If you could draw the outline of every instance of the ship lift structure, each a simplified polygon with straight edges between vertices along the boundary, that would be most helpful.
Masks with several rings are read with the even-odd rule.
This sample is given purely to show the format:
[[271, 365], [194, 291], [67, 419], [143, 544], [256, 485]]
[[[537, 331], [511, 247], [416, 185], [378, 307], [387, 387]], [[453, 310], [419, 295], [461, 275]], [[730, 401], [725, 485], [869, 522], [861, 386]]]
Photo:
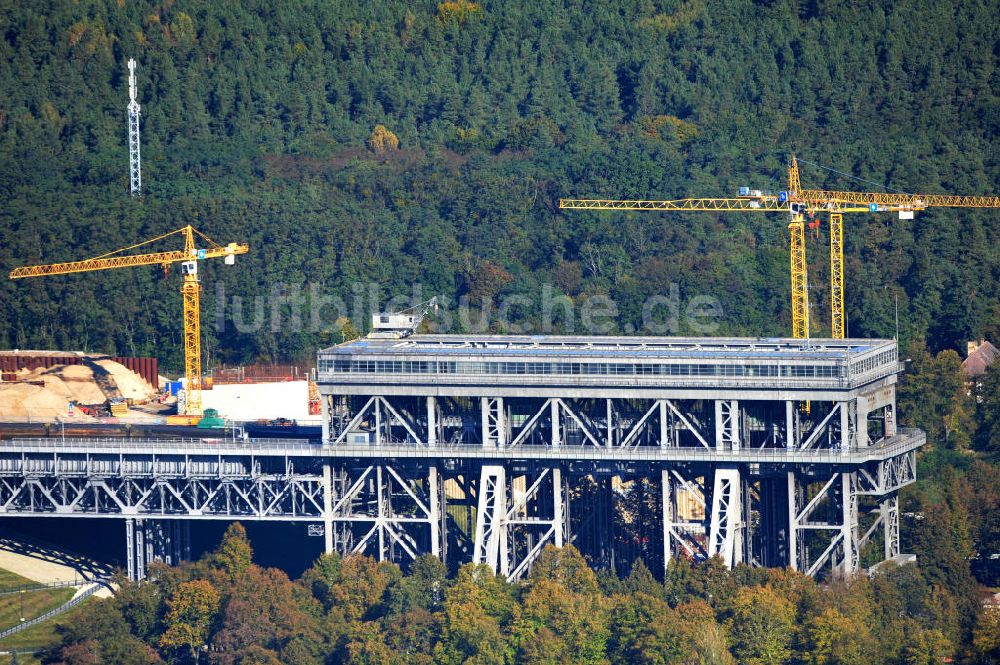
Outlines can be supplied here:
[[[226, 264], [234, 264], [236, 255], [245, 254], [249, 251], [248, 245], [233, 242], [225, 245], [220, 245], [189, 225], [146, 241], [93, 258], [79, 261], [20, 267], [11, 271], [8, 278], [17, 279], [88, 272], [148, 265], [162, 265], [165, 272], [172, 263], [180, 263], [183, 278], [182, 287], [186, 390], [185, 415], [198, 416], [202, 415], [201, 394], [202, 380], [200, 330], [200, 280], [198, 274], [198, 262], [203, 259], [224, 258]], [[182, 236], [184, 244], [183, 249], [141, 254], [128, 254], [127, 252], [176, 235]], [[208, 244], [201, 249], [196, 245], [196, 236]]]
[[937, 207], [958, 208], [1000, 208], [1000, 196], [985, 195], [981, 196], [893, 193], [805, 189], [801, 185], [798, 161], [793, 154], [788, 170], [788, 189], [777, 194], [769, 194], [743, 186], [736, 198], [691, 198], [664, 200], [560, 199], [558, 208], [574, 210], [622, 210], [784, 213], [790, 216], [789, 224], [792, 332], [794, 338], [810, 338], [805, 229], [807, 217], [814, 219], [809, 226], [818, 225], [817, 214], [828, 214], [830, 227], [831, 301], [831, 337], [838, 340], [846, 338], [845, 311], [845, 287], [843, 217], [844, 213], [866, 213], [897, 212], [901, 219], [912, 219], [915, 212]]

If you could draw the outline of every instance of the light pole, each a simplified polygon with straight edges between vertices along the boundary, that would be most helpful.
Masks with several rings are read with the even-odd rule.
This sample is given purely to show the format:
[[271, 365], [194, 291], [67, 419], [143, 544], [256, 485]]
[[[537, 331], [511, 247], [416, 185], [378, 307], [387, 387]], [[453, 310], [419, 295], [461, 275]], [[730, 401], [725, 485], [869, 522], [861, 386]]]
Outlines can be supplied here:
[[23, 622], [25, 621], [23, 601], [24, 597], [25, 591], [26, 590], [22, 589], [19, 594], [20, 606], [20, 621]]

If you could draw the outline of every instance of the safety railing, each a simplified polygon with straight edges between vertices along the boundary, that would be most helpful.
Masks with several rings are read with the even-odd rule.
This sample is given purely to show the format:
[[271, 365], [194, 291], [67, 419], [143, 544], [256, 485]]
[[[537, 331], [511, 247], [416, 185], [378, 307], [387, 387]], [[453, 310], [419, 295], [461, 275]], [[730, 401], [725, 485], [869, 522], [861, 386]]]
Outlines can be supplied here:
[[317, 444], [307, 439], [283, 439], [275, 438], [242, 440], [217, 437], [191, 438], [137, 438], [115, 437], [53, 437], [47, 438], [19, 437], [0, 441], [0, 452], [7, 450], [25, 451], [44, 450], [74, 450], [90, 448], [139, 451], [148, 452], [152, 449], [164, 448], [175, 449], [180, 453], [189, 448], [220, 450], [229, 450], [241, 452], [266, 451], [270, 452], [276, 449], [305, 450], [317, 448]]
[[78, 577], [73, 580], [42, 583], [41, 582], [11, 587], [0, 588], [0, 597], [5, 596], [42, 590], [82, 586], [83, 585], [93, 583], [102, 580], [106, 581], [105, 578], [91, 578]]
[[778, 463], [784, 462], [855, 463], [888, 459], [915, 450], [926, 441], [920, 430], [901, 430], [898, 435], [871, 446], [846, 449], [748, 448], [722, 449], [699, 446], [670, 447], [650, 446], [615, 447], [587, 445], [528, 445], [485, 447], [480, 444], [444, 443], [429, 445], [425, 444], [375, 443], [361, 444], [345, 443], [323, 447], [335, 457], [388, 458], [450, 457], [463, 458], [547, 459], [609, 461], [722, 461]]
[[751, 448], [725, 449], [697, 446], [674, 447], [642, 446], [624, 447], [585, 445], [522, 444], [515, 446], [485, 447], [477, 443], [444, 442], [433, 445], [401, 442], [387, 443], [342, 443], [333, 445], [296, 439], [259, 439], [246, 442], [225, 440], [179, 439], [74, 438], [70, 439], [14, 439], [0, 443], [0, 452], [63, 454], [122, 454], [205, 455], [230, 454], [271, 456], [342, 457], [394, 457], [517, 458], [601, 460], [731, 459], [735, 461], [825, 461], [829, 462], [886, 459], [921, 446], [924, 442], [924, 434], [918, 430], [900, 430], [899, 435], [867, 447], [844, 449]]
[[27, 620], [7, 629], [0, 631], [0, 640], [59, 615], [64, 613], [78, 605], [98, 591], [102, 587], [107, 585], [107, 580], [99, 580], [93, 582], [89, 587], [66, 603], [47, 612], [37, 617]]

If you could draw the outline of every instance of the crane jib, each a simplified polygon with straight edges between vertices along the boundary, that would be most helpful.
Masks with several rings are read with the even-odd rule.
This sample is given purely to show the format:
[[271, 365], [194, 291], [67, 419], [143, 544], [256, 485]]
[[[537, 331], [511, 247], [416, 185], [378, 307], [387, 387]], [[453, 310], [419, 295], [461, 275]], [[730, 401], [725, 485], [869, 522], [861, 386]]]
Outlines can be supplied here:
[[98, 258], [79, 261], [33, 266], [20, 267], [10, 271], [9, 279], [86, 272], [146, 265], [166, 264], [191, 260], [214, 258], [247, 253], [249, 250], [247, 245], [234, 244], [229, 246], [195, 250], [193, 255], [181, 250], [137, 255]]

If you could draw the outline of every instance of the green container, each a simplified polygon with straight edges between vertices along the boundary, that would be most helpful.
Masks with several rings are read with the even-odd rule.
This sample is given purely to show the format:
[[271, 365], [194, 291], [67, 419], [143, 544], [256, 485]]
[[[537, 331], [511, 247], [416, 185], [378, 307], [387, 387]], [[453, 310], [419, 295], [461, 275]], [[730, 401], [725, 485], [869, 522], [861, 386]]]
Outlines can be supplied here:
[[212, 408], [210, 408], [205, 410], [203, 416], [197, 425], [198, 428], [207, 429], [217, 429], [226, 427], [224, 419], [220, 417], [217, 410]]

